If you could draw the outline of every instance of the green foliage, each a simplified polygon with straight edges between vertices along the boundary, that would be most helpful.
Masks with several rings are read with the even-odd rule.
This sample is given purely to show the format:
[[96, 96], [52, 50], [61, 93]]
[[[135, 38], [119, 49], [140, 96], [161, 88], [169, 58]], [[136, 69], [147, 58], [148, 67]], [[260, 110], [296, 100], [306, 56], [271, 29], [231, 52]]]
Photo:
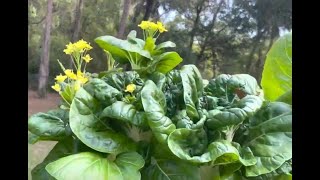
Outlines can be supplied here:
[[117, 153], [124, 152], [130, 150], [135, 150], [135, 145], [127, 137], [122, 134], [118, 133], [108, 126], [99, 116], [101, 110], [98, 101], [93, 97], [89, 93], [83, 89], [80, 89], [77, 93], [71, 105], [70, 110], [70, 125], [71, 129], [76, 136], [85, 144], [95, 150], [100, 152], [111, 153]]
[[244, 133], [247, 134], [240, 143], [251, 149], [253, 153], [256, 158], [257, 162], [256, 164], [248, 167], [246, 167], [246, 176], [257, 176], [263, 174], [269, 173], [277, 169], [284, 163], [288, 160], [292, 158], [292, 113], [291, 106], [287, 104], [280, 102], [274, 102], [270, 103], [266, 103], [254, 116], [249, 122], [247, 132]]
[[60, 140], [66, 137], [67, 135], [67, 130], [66, 130], [69, 117], [68, 116], [68, 112], [64, 110], [60, 109], [54, 109], [56, 110], [51, 110], [46, 113], [39, 113], [32, 115], [29, 119], [28, 124], [29, 130], [33, 135], [37, 136], [36, 139], [55, 140]]
[[157, 159], [152, 159], [151, 164], [146, 168], [142, 171], [142, 180], [154, 179], [161, 180], [182, 180], [180, 179], [189, 180], [200, 180], [199, 168], [197, 166], [190, 164], [185, 163], [185, 162], [177, 160], [163, 159], [155, 160]]
[[175, 126], [170, 119], [166, 116], [165, 117], [166, 107], [166, 100], [164, 95], [151, 80], [147, 81], [146, 81], [145, 85], [143, 88], [141, 92], [141, 96], [142, 102], [148, 121], [148, 123], [153, 133], [159, 142], [164, 143], [165, 143], [168, 136], [176, 127]]
[[128, 35], [126, 40], [119, 39], [112, 36], [102, 36], [95, 39], [96, 43], [102, 48], [107, 51], [110, 52], [117, 62], [124, 64], [126, 63], [130, 63], [133, 70], [137, 71], [140, 75], [151, 74], [154, 72], [160, 72], [165, 74], [177, 66], [182, 60], [179, 54], [175, 52], [163, 52], [163, 48], [175, 47], [174, 43], [169, 41], [156, 45], [156, 38], [148, 37], [143, 40], [136, 37], [136, 31], [131, 31]]
[[261, 84], [265, 94], [265, 98], [269, 100], [273, 101], [286, 93], [291, 91], [292, 85], [292, 37], [291, 33], [290, 33], [277, 40], [272, 47], [268, 53], [267, 56], [262, 76], [262, 80]]
[[143, 167], [144, 163], [143, 159], [138, 153], [134, 152], [130, 152], [121, 154], [117, 157], [115, 161], [110, 160], [103, 157], [99, 155], [89, 152], [80, 153], [61, 158], [59, 160], [49, 163], [46, 167], [46, 169], [51, 175], [57, 179], [65, 180], [74, 179], [79, 179], [83, 180], [92, 179], [102, 180], [109, 179], [115, 179], [124, 180], [130, 177], [130, 179], [136, 180], [140, 179], [140, 174], [138, 170]]
[[[130, 71], [124, 71], [120, 69], [100, 72], [96, 75], [91, 75], [87, 82], [76, 91], [69, 107], [32, 115], [29, 120], [30, 144], [42, 140], [58, 140], [59, 142], [44, 161], [33, 172], [33, 178], [55, 178], [59, 180], [80, 179], [221, 179], [291, 179], [292, 143], [292, 110], [291, 105], [284, 102], [271, 102], [264, 99], [264, 95], [255, 78], [247, 74], [221, 74], [215, 78], [208, 80], [202, 79], [200, 72], [194, 65], [185, 65], [178, 69], [173, 69], [180, 61], [180, 55], [175, 52], [161, 52], [162, 47], [172, 47], [173, 43], [167, 42], [161, 45], [158, 49], [154, 39], [147, 37], [146, 41], [136, 38], [135, 32], [131, 32], [125, 41], [109, 36], [100, 37], [96, 39], [97, 43], [108, 51], [117, 62], [134, 62], [138, 69]], [[285, 97], [279, 99], [285, 101], [290, 94]]]

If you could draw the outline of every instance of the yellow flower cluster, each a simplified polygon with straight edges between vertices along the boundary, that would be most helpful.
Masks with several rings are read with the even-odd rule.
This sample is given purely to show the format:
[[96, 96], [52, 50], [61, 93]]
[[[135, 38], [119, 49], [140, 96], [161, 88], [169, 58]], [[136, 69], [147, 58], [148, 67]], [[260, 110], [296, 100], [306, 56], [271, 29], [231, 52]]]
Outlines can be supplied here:
[[89, 63], [92, 59], [88, 53], [86, 56], [82, 57], [82, 58], [85, 62]]
[[138, 25], [141, 29], [146, 30], [150, 30], [155, 31], [159, 30], [160, 33], [166, 32], [168, 30], [166, 29], [165, 29], [164, 25], [160, 22], [159, 21], [156, 23], [149, 21], [143, 21]]
[[66, 44], [66, 49], [63, 50], [65, 53], [66, 54], [70, 55], [74, 53], [79, 52], [81, 53], [85, 51], [91, 50], [92, 48], [89, 43], [88, 43], [82, 39], [80, 40], [79, 41], [75, 43], [71, 43], [71, 41], [67, 46]]
[[130, 93], [134, 92], [134, 91], [136, 88], [135, 84], [130, 84], [128, 85], [127, 86], [125, 92], [130, 92]]
[[86, 51], [91, 50], [92, 48], [89, 43], [82, 39], [74, 43], [70, 43], [66, 45], [66, 49], [63, 50], [65, 54], [71, 55], [72, 59], [73, 62], [77, 71], [76, 75], [71, 69], [65, 69], [62, 64], [58, 61], [61, 67], [65, 74], [66, 75], [59, 75], [55, 77], [56, 82], [55, 85], [51, 86], [53, 89], [60, 93], [62, 89], [60, 85], [67, 79], [68, 79], [67, 84], [67, 86], [74, 87], [72, 88], [76, 91], [84, 84], [88, 81], [88, 77], [85, 76], [83, 72], [85, 72], [85, 66], [82, 73], [81, 69], [82, 71], [82, 61], [84, 61], [88, 64], [92, 59], [89, 54], [86, 54]]
[[88, 82], [89, 78], [90, 75], [86, 74], [85, 75], [86, 69], [86, 63], [83, 68], [83, 62], [88, 63], [93, 59], [90, 56], [87, 52], [92, 49], [92, 48], [89, 43], [82, 39], [74, 43], [70, 43], [66, 45], [66, 48], [62, 51], [66, 54], [71, 56], [71, 60], [73, 63], [76, 73], [74, 73], [72, 69], [66, 69], [60, 61], [58, 59], [58, 62], [60, 66], [64, 73], [64, 75], [60, 74], [55, 77], [56, 82], [51, 88], [58, 92], [64, 100], [69, 106], [70, 108], [70, 105], [76, 93], [84, 84]]
[[55, 83], [55, 85], [51, 86], [55, 91], [60, 92], [61, 90], [61, 86], [59, 84]]
[[61, 91], [61, 87], [59, 83], [63, 83], [68, 77], [70, 81], [71, 80], [74, 80], [74, 88], [76, 91], [84, 84], [88, 81], [88, 77], [85, 76], [82, 72], [78, 70], [76, 75], [73, 71], [74, 70], [68, 69], [67, 69], [64, 71], [65, 75], [61, 75], [61, 74], [55, 77], [56, 82], [55, 85], [51, 86], [55, 91], [59, 92]]

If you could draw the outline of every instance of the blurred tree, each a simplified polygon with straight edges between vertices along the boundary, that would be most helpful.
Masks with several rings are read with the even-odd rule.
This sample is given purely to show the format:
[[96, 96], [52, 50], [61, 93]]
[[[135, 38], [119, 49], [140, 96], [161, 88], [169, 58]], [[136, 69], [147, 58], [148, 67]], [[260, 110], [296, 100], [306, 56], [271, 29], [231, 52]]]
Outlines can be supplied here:
[[[292, 14], [292, 0], [267, 0], [269, 1], [261, 0], [252, 0], [242, 1], [236, 0], [235, 3], [243, 8], [243, 10], [247, 11], [256, 22], [256, 34], [253, 38], [252, 48], [248, 57], [248, 61], [246, 67], [247, 72], [252, 74], [260, 81], [261, 77], [261, 73], [267, 51], [270, 49], [274, 41], [279, 35], [279, 30], [282, 26], [282, 28], [291, 29], [292, 24], [291, 20]], [[266, 40], [270, 41], [267, 46]], [[258, 56], [254, 57], [255, 53]]]
[[[196, 64], [200, 70], [204, 78], [211, 78], [221, 73], [248, 73], [254, 76], [259, 80], [264, 62], [265, 55], [275, 39], [279, 37], [281, 31], [291, 29], [292, 19], [292, 0], [174, 0], [92, 0], [88, 1], [80, 0], [55, 0], [53, 6], [49, 66], [50, 71], [48, 83], [51, 87], [55, 75], [62, 72], [56, 62], [59, 58], [64, 65], [70, 64], [68, 56], [63, 53], [66, 44], [81, 39], [90, 42], [94, 49], [89, 53], [94, 60], [88, 67], [88, 71], [95, 72], [106, 69], [106, 57], [102, 50], [94, 43], [94, 39], [99, 36], [106, 35], [125, 37], [132, 29], [137, 30], [138, 36], [142, 38], [142, 31], [137, 25], [143, 20], [162, 21], [169, 31], [161, 35], [158, 42], [170, 40], [176, 43], [177, 47], [172, 49], [179, 53], [184, 59], [183, 64]], [[28, 16], [29, 27], [28, 32], [28, 51], [29, 77], [30, 87], [37, 88], [37, 81], [39, 77], [40, 55], [43, 50], [43, 26], [45, 25], [46, 9], [47, 0], [28, 0], [29, 11]], [[123, 19], [128, 22], [122, 24]], [[126, 8], [129, 2], [130, 6]]]
[[77, 0], [77, 3], [75, 5], [74, 16], [73, 25], [72, 32], [73, 30], [72, 37], [72, 42], [78, 41], [79, 39], [79, 35], [81, 28], [81, 20], [83, 4], [83, 0]]
[[42, 98], [46, 97], [47, 93], [47, 85], [49, 70], [49, 60], [50, 40], [50, 34], [52, 22], [52, 14], [53, 4], [53, 0], [48, 0], [47, 3], [47, 11], [44, 32], [43, 39], [43, 43], [42, 48], [43, 46], [43, 51], [41, 55], [40, 63], [39, 76], [38, 94], [40, 98]]
[[129, 16], [129, 11], [131, 3], [131, 0], [124, 0], [123, 9], [121, 18], [119, 26], [119, 30], [117, 36], [118, 38], [122, 39], [124, 35], [125, 29], [127, 24], [128, 14]]
[[[75, 42], [79, 40], [79, 36], [81, 29], [81, 19], [82, 15], [83, 3], [84, 0], [77, 0], [75, 4], [74, 11], [73, 25], [71, 31], [72, 31], [72, 35], [71, 38], [72, 42]], [[69, 63], [69, 67], [72, 68], [73, 66], [72, 60], [70, 59]]]

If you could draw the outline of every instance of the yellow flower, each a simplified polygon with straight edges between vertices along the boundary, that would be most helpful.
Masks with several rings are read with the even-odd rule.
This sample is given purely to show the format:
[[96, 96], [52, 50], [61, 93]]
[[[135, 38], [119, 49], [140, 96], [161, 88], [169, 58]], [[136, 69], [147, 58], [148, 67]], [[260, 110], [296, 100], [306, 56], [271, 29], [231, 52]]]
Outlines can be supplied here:
[[73, 71], [69, 69], [66, 69], [64, 72], [68, 78], [69, 77], [71, 79], [77, 80], [75, 79], [77, 79], [77, 75], [73, 73]]
[[130, 84], [128, 85], [127, 86], [125, 92], [129, 92], [132, 93], [136, 88], [135, 84]]
[[80, 89], [81, 85], [79, 81], [76, 81], [74, 85], [74, 90], [77, 91]]
[[55, 80], [59, 83], [64, 82], [64, 80], [68, 77], [64, 75], [59, 74], [61, 75], [56, 76]]
[[152, 22], [150, 22], [150, 26], [149, 29], [153, 31], [157, 31], [158, 27], [158, 25]]
[[158, 29], [158, 25], [152, 22], [148, 21], [143, 21], [138, 25], [141, 29], [145, 30], [149, 30], [156, 31]]
[[150, 26], [150, 22], [148, 21], [142, 21], [138, 26], [142, 29], [144, 30], [149, 28]]
[[79, 76], [81, 77], [77, 77], [79, 78], [77, 79], [81, 84], [85, 84], [88, 80], [88, 78], [83, 76]]
[[85, 84], [88, 80], [88, 78], [84, 76], [82, 72], [78, 70], [77, 73], [77, 79], [81, 84]]
[[158, 21], [157, 24], [159, 32], [162, 33], [167, 31], [167, 28], [166, 30], [162, 23]]
[[69, 54], [69, 55], [73, 53], [73, 51], [74, 53], [76, 49], [74, 45], [74, 43], [73, 45], [70, 41], [68, 45], [66, 45], [67, 48], [63, 50], [65, 53], [65, 54]]
[[89, 43], [88, 43], [82, 39], [78, 41], [79, 42], [73, 43], [69, 42], [69, 44], [65, 46], [68, 47], [62, 51], [66, 52], [65, 53], [70, 55], [75, 52], [84, 52], [84, 50], [91, 50], [92, 48]]
[[79, 77], [83, 75], [83, 74], [79, 69], [77, 72], [77, 77]]
[[92, 59], [88, 53], [85, 57], [82, 57], [82, 59], [88, 63], [92, 60]]
[[61, 88], [59, 84], [55, 83], [55, 85], [51, 86], [55, 91], [60, 92], [61, 90]]
[[83, 52], [85, 50], [91, 50], [92, 48], [89, 43], [88, 43], [82, 39], [78, 41], [79, 42], [74, 43], [74, 45], [79, 52]]

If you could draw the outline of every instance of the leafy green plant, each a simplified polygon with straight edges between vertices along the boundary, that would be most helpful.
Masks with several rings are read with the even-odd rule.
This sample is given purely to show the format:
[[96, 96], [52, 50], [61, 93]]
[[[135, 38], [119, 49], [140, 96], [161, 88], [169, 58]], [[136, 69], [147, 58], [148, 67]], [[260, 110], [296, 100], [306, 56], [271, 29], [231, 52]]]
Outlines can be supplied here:
[[292, 99], [290, 99], [292, 91], [292, 34], [290, 33], [278, 39], [273, 45], [269, 52], [268, 52], [264, 68], [262, 75], [262, 79], [261, 84], [265, 94], [265, 98], [272, 101], [277, 100], [283, 101], [291, 104]]
[[143, 29], [144, 39], [140, 39], [136, 37], [136, 31], [131, 31], [128, 35], [126, 40], [119, 39], [112, 36], [102, 36], [95, 39], [95, 41], [100, 47], [109, 52], [110, 52], [117, 62], [124, 64], [129, 62], [133, 70], [138, 71], [142, 75], [146, 75], [151, 74], [154, 72], [160, 72], [165, 74], [177, 66], [182, 60], [182, 59], [177, 52], [169, 51], [171, 52], [165, 52], [164, 49], [167, 48], [176, 47], [175, 43], [168, 41], [161, 43], [156, 45], [156, 41], [158, 36], [163, 32], [167, 31], [164, 27], [161, 22], [154, 23], [147, 21], [143, 21], [139, 26]]
[[[255, 78], [247, 74], [222, 74], [210, 80], [203, 80], [195, 65], [185, 65], [178, 69], [173, 68], [182, 61], [178, 54], [159, 51], [164, 47], [172, 47], [174, 43], [166, 42], [155, 46], [155, 36], [158, 31], [162, 33], [166, 30], [161, 23], [143, 22], [139, 25], [144, 30], [144, 40], [136, 38], [136, 32], [130, 32], [126, 40], [120, 40], [110, 36], [97, 37], [96, 42], [112, 56], [112, 61], [108, 66], [108, 70], [97, 75], [86, 73], [87, 81], [83, 82], [79, 88], [75, 89], [69, 107], [64, 103], [56, 109], [45, 113], [38, 113], [31, 116], [28, 122], [29, 130], [32, 134], [28, 142], [33, 143], [43, 140], [59, 141], [42, 163], [37, 166], [32, 172], [33, 179], [57, 179], [61, 180], [86, 179], [200, 179], [291, 179], [292, 139], [292, 112], [291, 105], [284, 102], [266, 100], [263, 92]], [[114, 65], [114, 61], [121, 63], [130, 63], [133, 70], [127, 71], [110, 67]], [[270, 73], [264, 74], [264, 78], [270, 79], [274, 75]], [[74, 76], [75, 81], [84, 76]], [[58, 89], [62, 97], [64, 89]], [[176, 61], [175, 57], [181, 60]]]

